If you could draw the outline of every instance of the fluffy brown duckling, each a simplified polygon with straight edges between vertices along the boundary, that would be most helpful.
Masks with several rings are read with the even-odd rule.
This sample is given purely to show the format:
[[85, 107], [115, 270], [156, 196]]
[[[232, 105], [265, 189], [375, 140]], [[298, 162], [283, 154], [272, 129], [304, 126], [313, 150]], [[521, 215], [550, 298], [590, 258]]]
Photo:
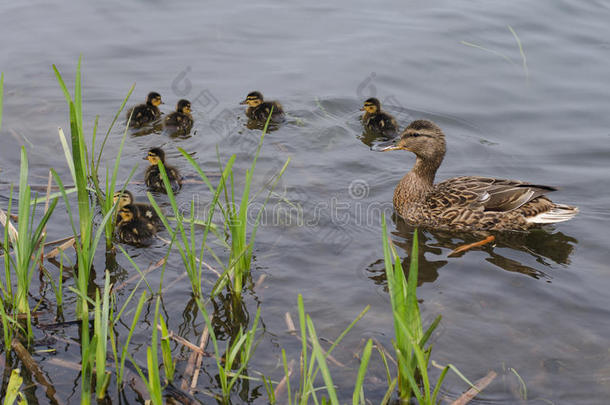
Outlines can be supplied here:
[[142, 217], [137, 207], [128, 204], [124, 206], [118, 211], [119, 219], [116, 229], [119, 241], [125, 243], [139, 247], [150, 245], [154, 236], [156, 233], [156, 227], [149, 221]]
[[185, 99], [182, 99], [177, 102], [176, 110], [167, 116], [164, 121], [165, 126], [172, 129], [173, 131], [181, 133], [189, 133], [192, 128], [194, 122], [191, 113], [191, 102]]
[[245, 99], [239, 104], [247, 105], [246, 114], [250, 120], [266, 122], [273, 107], [273, 111], [271, 121], [276, 122], [281, 121], [284, 117], [284, 113], [282, 105], [276, 101], [264, 101], [263, 94], [257, 91], [253, 91], [248, 94]]
[[118, 199], [117, 216], [121, 208], [127, 205], [131, 205], [138, 209], [140, 216], [149, 221], [155, 226], [158, 231], [163, 224], [161, 220], [152, 206], [148, 204], [142, 203], [136, 203], [131, 192], [127, 190], [115, 192], [113, 196], [113, 203], [116, 203]]
[[362, 123], [366, 131], [380, 134], [389, 138], [395, 137], [398, 132], [398, 125], [394, 117], [381, 109], [381, 104], [379, 100], [373, 97], [366, 100], [361, 110], [365, 113], [361, 116]]
[[526, 183], [521, 181], [472, 176], [467, 176], [452, 178], [439, 183], [434, 183], [436, 173], [441, 164], [446, 152], [445, 136], [442, 131], [435, 123], [425, 120], [413, 121], [399, 136], [393, 140], [376, 145], [372, 149], [379, 151], [407, 150], [417, 155], [414, 167], [404, 176], [395, 189], [393, 200], [394, 207], [397, 213], [410, 224], [427, 227], [452, 231], [501, 231], [524, 230], [544, 224], [566, 221], [574, 217], [579, 212], [577, 207], [554, 203], [544, 195], [557, 189], [549, 186]]
[[150, 166], [147, 169], [145, 175], [145, 183], [149, 190], [166, 193], [166, 191], [160, 172], [157, 162], [163, 162], [166, 172], [172, 191], [176, 192], [181, 188], [182, 182], [182, 178], [177, 168], [166, 164], [165, 161], [165, 152], [160, 148], [153, 148], [148, 151], [146, 159], [150, 162]]
[[161, 113], [158, 107], [162, 102], [160, 93], [155, 92], [150, 92], [146, 99], [146, 103], [138, 105], [128, 110], [126, 117], [128, 121], [131, 116], [130, 125], [132, 127], [137, 128], [149, 123], [153, 122], [160, 118]]

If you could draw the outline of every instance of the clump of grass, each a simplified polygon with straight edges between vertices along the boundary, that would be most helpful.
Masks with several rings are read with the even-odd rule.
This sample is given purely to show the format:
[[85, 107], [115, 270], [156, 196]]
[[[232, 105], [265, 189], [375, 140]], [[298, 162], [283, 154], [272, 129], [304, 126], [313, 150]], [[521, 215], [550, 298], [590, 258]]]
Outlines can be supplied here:
[[[52, 203], [47, 211], [35, 228], [34, 221], [36, 214], [36, 205], [31, 205], [32, 196], [30, 187], [27, 182], [28, 176], [28, 162], [26, 150], [22, 146], [21, 151], [21, 158], [19, 190], [17, 234], [11, 237], [9, 232], [12, 203], [12, 186], [11, 188], [3, 245], [5, 252], [5, 284], [0, 283], [4, 299], [4, 303], [2, 312], [6, 314], [6, 307], [12, 308], [15, 314], [26, 314], [26, 328], [28, 337], [32, 336], [30, 313], [29, 296], [31, 281], [37, 265], [40, 261], [40, 254], [45, 237], [43, 230], [51, 215], [57, 203], [57, 197]], [[14, 293], [12, 285], [13, 281], [11, 267], [16, 277], [17, 289]], [[13, 245], [12, 256], [9, 246]]]
[[[95, 254], [103, 233], [109, 231], [105, 224], [112, 219], [115, 205], [104, 212], [104, 216], [95, 232], [93, 218], [97, 207], [95, 199], [90, 198], [91, 190], [88, 185], [91, 177], [97, 177], [98, 166], [93, 165], [93, 157], [90, 157], [84, 135], [82, 115], [81, 59], [79, 58], [75, 78], [74, 97], [71, 96], [59, 71], [53, 66], [58, 81], [68, 103], [70, 114], [71, 140], [71, 148], [69, 148], [62, 130], [59, 130], [60, 139], [64, 148], [64, 153], [76, 187], [78, 214], [72, 211], [66, 188], [55, 170], [51, 169], [52, 175], [59, 188], [67, 209], [74, 237], [77, 256], [77, 273], [76, 288], [78, 300], [76, 312], [82, 321], [81, 334], [81, 359], [83, 369], [81, 375], [81, 403], [88, 404], [91, 400], [91, 389], [94, 376], [94, 365], [99, 372], [95, 375], [98, 398], [103, 398], [109, 379], [105, 371], [108, 317], [109, 308], [106, 299], [100, 306], [99, 299], [99, 290], [95, 290], [97, 301], [93, 304], [95, 317], [99, 317], [98, 328], [94, 330], [94, 336], [90, 336], [89, 328], [90, 300], [88, 295], [92, 265]], [[117, 160], [110, 185], [107, 180], [107, 190], [113, 190], [118, 164]], [[112, 200], [112, 195], [105, 195], [105, 201]], [[78, 228], [75, 224], [75, 216], [78, 222]], [[93, 132], [97, 129], [97, 119]]]
[[[299, 387], [293, 392], [291, 387], [289, 368], [285, 351], [282, 349], [282, 357], [284, 368], [284, 377], [288, 397], [287, 404], [308, 404], [311, 398], [315, 403], [319, 403], [318, 395], [321, 389], [325, 390], [328, 396], [321, 398], [322, 403], [340, 404], [327, 362], [327, 359], [346, 335], [353, 327], [366, 313], [371, 307], [367, 305], [361, 312], [339, 336], [327, 351], [323, 350], [319, 340], [311, 316], [305, 312], [302, 294], [298, 294], [298, 308], [301, 345]], [[362, 387], [372, 348], [372, 341], [369, 340], [365, 346], [353, 394], [353, 404], [357, 405], [365, 401]], [[276, 402], [275, 394], [270, 380], [266, 380], [265, 385], [272, 404]], [[316, 387], [315, 382], [320, 372], [324, 383], [324, 387]], [[311, 351], [309, 350], [308, 341], [311, 345]]]
[[439, 391], [447, 372], [451, 369], [470, 385], [472, 385], [454, 366], [448, 365], [444, 367], [433, 390], [428, 371], [430, 361], [431, 345], [425, 346], [441, 319], [439, 314], [424, 332], [416, 292], [418, 272], [418, 245], [417, 230], [414, 233], [408, 279], [405, 279], [400, 259], [388, 237], [385, 215], [382, 215], [383, 246], [386, 272], [394, 322], [395, 336], [393, 343], [397, 359], [398, 367], [397, 387], [401, 401], [410, 401], [414, 395], [419, 404], [436, 404]]
[[[203, 235], [199, 244], [196, 223], [196, 208], [191, 200], [190, 217], [186, 219], [180, 211], [163, 163], [158, 163], [161, 175], [174, 216], [176, 223], [175, 227], [171, 226], [167, 217], [160, 208], [151, 193], [147, 193], [148, 199], [173, 239], [177, 240], [177, 246], [191, 285], [195, 297], [202, 297], [202, 281], [204, 265], [204, 254], [207, 247], [206, 245], [210, 231], [216, 233], [216, 228], [212, 221], [213, 217], [223, 185], [222, 181], [218, 187], [214, 188], [207, 177], [199, 166], [184, 149], [178, 149], [193, 166], [209, 188], [213, 195], [207, 217], [204, 223]], [[233, 155], [229, 160], [222, 174], [223, 179], [230, 175], [235, 158]], [[199, 249], [195, 248], [198, 242]], [[208, 251], [212, 252], [208, 247]]]
[[[262, 132], [250, 169], [246, 170], [245, 181], [239, 206], [235, 198], [237, 192], [234, 185], [234, 172], [230, 171], [230, 185], [224, 184], [225, 196], [223, 211], [225, 224], [231, 236], [231, 248], [230, 263], [234, 265], [229, 274], [232, 278], [232, 291], [237, 297], [241, 296], [244, 283], [249, 276], [254, 242], [262, 214], [271, 194], [289, 163], [290, 159], [287, 160], [276, 176], [265, 201], [257, 214], [256, 219], [250, 231], [250, 237], [248, 241], [248, 214], [250, 202], [250, 194], [253, 175], [264, 139], [269, 127], [273, 111], [272, 107]], [[219, 283], [219, 287], [223, 286], [231, 277], [226, 277]]]
[[260, 316], [260, 306], [258, 309], [254, 320], [250, 329], [246, 331], [241, 326], [235, 336], [227, 342], [224, 352], [220, 349], [219, 343], [211, 320], [203, 300], [198, 298], [197, 304], [200, 311], [204, 318], [214, 350], [214, 356], [220, 384], [221, 394], [218, 399], [224, 404], [230, 403], [230, 396], [233, 388], [238, 380], [244, 377], [243, 373], [247, 367], [252, 357], [255, 347], [255, 338], [258, 327]]

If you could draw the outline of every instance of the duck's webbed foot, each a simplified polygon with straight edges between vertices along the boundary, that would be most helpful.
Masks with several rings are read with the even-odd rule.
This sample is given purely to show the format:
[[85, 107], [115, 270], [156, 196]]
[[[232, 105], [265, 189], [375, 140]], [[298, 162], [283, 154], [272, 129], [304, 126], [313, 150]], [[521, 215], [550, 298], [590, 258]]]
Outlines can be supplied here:
[[480, 241], [468, 244], [462, 245], [458, 247], [448, 254], [448, 257], [451, 257], [457, 255], [466, 251], [472, 248], [484, 245], [493, 242], [496, 238], [492, 235], [491, 235]]

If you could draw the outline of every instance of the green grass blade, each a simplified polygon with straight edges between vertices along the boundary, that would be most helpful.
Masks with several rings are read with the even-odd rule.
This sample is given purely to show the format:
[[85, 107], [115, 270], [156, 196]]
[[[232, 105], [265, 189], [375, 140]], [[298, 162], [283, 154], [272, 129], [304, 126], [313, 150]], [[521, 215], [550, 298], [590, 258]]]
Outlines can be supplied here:
[[67, 103], [68, 103], [72, 102], [72, 98], [62, 77], [56, 66], [53, 63], [52, 67], [55, 73], [55, 75], [61, 88]]
[[[110, 133], [112, 129], [119, 117], [123, 110], [135, 87], [135, 82], [131, 87], [114, 117], [107, 131], [102, 143], [98, 156], [96, 163], [93, 167], [94, 172], [98, 171], [101, 158], [106, 143]], [[127, 134], [128, 130], [128, 126], [127, 126], [124, 133]], [[93, 151], [91, 155], [94, 155]], [[119, 154], [120, 157], [120, 151]]]
[[5, 397], [3, 403], [5, 405], [12, 405], [20, 394], [19, 390], [23, 382], [23, 378], [20, 374], [20, 369], [12, 369], [10, 377], [8, 384], [6, 388]]
[[324, 380], [326, 388], [330, 398], [330, 403], [334, 405], [340, 405], [336, 392], [328, 366], [326, 362], [326, 358], [318, 340], [313, 323], [307, 314], [307, 328], [313, 347], [313, 351]]
[[361, 362], [358, 373], [353, 393], [352, 400], [352, 405], [365, 405], [364, 395], [362, 389], [365, 376], [367, 371], [368, 365], [372, 351], [373, 342], [371, 338], [367, 342], [362, 355]]

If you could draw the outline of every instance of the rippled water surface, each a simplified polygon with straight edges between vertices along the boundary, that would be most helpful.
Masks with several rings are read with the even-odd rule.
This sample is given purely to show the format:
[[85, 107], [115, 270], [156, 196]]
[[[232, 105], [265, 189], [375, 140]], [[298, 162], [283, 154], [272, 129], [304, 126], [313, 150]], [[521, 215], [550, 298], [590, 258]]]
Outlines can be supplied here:
[[[573, 221], [505, 239], [455, 258], [446, 257], [452, 248], [475, 237], [425, 231], [420, 233], [420, 297], [423, 317], [428, 322], [440, 313], [443, 318], [435, 337], [432, 358], [440, 364], [452, 363], [474, 381], [494, 369], [499, 375], [472, 403], [605, 404], [610, 393], [610, 296], [610, 255], [608, 251], [610, 127], [610, 10], [606, 1], [495, 1], [387, 2], [337, 1], [326, 4], [278, 2], [130, 2], [81, 3], [32, 1], [0, 4], [0, 70], [5, 74], [3, 123], [0, 135], [0, 204], [6, 209], [10, 183], [18, 183], [20, 145], [28, 147], [31, 183], [45, 189], [48, 169], [54, 167], [65, 180], [70, 178], [57, 133], [57, 127], [69, 128], [67, 107], [50, 65], [54, 64], [72, 82], [79, 53], [83, 56], [84, 120], [90, 133], [96, 114], [105, 131], [133, 82], [137, 84], [129, 105], [142, 101], [151, 89], [161, 93], [166, 103], [161, 110], [168, 114], [180, 97], [192, 100], [195, 120], [192, 137], [174, 138], [158, 131], [142, 136], [128, 135], [120, 178], [126, 179], [131, 168], [140, 163], [130, 189], [142, 199], [145, 150], [154, 145], [166, 148], [169, 161], [194, 180], [196, 173], [176, 149], [184, 148], [217, 180], [217, 151], [224, 162], [235, 152], [237, 174], [248, 168], [261, 131], [248, 129], [240, 102], [251, 89], [281, 101], [289, 115], [284, 125], [267, 135], [255, 175], [255, 190], [264, 189], [272, 176], [290, 159], [256, 238], [253, 280], [266, 276], [261, 285], [248, 291], [244, 306], [251, 320], [260, 305], [264, 331], [248, 373], [262, 372], [278, 380], [282, 377], [281, 347], [295, 360], [301, 343], [287, 332], [284, 315], [288, 310], [297, 320], [296, 303], [300, 293], [321, 337], [334, 340], [367, 304], [372, 307], [333, 354], [345, 366], [331, 369], [343, 403], [349, 401], [364, 338], [374, 337], [389, 349], [394, 330], [383, 271], [380, 212], [387, 212], [391, 237], [406, 265], [414, 231], [391, 216], [393, 188], [415, 160], [408, 152], [375, 153], [363, 142], [358, 110], [366, 97], [377, 96], [404, 128], [411, 119], [433, 119], [447, 134], [448, 152], [437, 179], [472, 174], [521, 179], [562, 188], [551, 196], [556, 201], [580, 206], [581, 212]], [[204, 324], [189, 300], [191, 289], [176, 251], [164, 275], [163, 305], [171, 330], [196, 343]], [[37, 334], [62, 335], [57, 355], [34, 355], [64, 401], [78, 401], [79, 373], [53, 360], [80, 361], [77, 326]], [[374, 358], [364, 387], [371, 403], [379, 403], [387, 388], [381, 360]], [[190, 182], [183, 187], [178, 198], [184, 208], [192, 201], [203, 210], [211, 196], [204, 185]], [[31, 302], [42, 301], [40, 324], [55, 322], [52, 288], [34, 288]], [[161, 240], [149, 249], [126, 248], [144, 269], [168, 250]], [[265, 388], [253, 380], [233, 402], [266, 403]], [[144, 323], [132, 342], [134, 357], [144, 364], [151, 330]], [[110, 136], [104, 163], [112, 168], [124, 126], [122, 119]], [[61, 204], [50, 226], [50, 240], [70, 234]], [[112, 276], [118, 284], [136, 273], [120, 254]], [[444, 395], [453, 399], [468, 387], [452, 375], [444, 386]], [[199, 388], [217, 392], [213, 371], [204, 369]], [[189, 352], [176, 347], [178, 373], [184, 372]], [[104, 255], [96, 259], [97, 283], [103, 285]], [[51, 403], [41, 387], [29, 390], [39, 403]], [[155, 290], [162, 277], [160, 268], [147, 276]], [[151, 304], [143, 313], [150, 323], [155, 309]], [[123, 403], [134, 402], [136, 394], [128, 389]], [[116, 333], [124, 339], [128, 324], [120, 324]], [[527, 385], [526, 399], [517, 374]], [[130, 287], [116, 294], [123, 301]], [[211, 399], [201, 391], [197, 397], [205, 402]], [[66, 291], [68, 307], [76, 299]]]

